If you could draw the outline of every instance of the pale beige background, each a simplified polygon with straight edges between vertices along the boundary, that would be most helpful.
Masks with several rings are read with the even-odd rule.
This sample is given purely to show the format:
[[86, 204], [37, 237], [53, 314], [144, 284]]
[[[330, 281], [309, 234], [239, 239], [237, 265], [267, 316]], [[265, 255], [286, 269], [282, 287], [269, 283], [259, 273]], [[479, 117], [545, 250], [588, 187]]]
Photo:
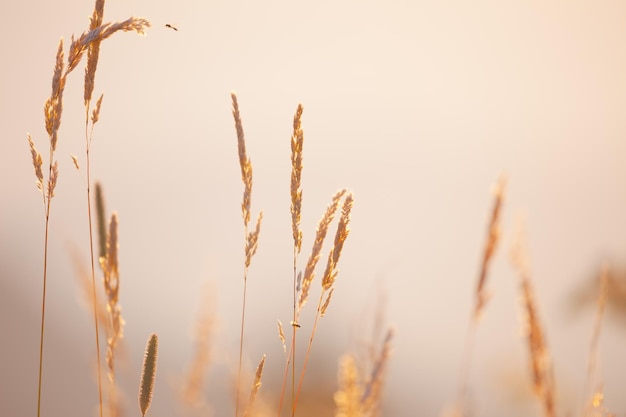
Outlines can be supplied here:
[[[255, 363], [262, 353], [268, 353], [266, 391], [271, 399], [282, 364], [282, 349], [276, 335], [276, 318], [289, 321], [291, 246], [289, 207], [289, 136], [297, 102], [304, 103], [305, 152], [303, 225], [306, 254], [318, 219], [334, 191], [347, 185], [356, 195], [351, 235], [346, 245], [333, 302], [315, 341], [310, 377], [318, 377], [328, 393], [335, 389], [337, 357], [363, 340], [377, 291], [383, 288], [387, 298], [386, 315], [397, 329], [385, 398], [385, 416], [437, 415], [453, 400], [491, 198], [488, 190], [501, 171], [510, 177], [503, 222], [503, 242], [496, 255], [489, 284], [493, 296], [478, 330], [470, 379], [475, 416], [528, 416], [541, 414], [527, 387], [527, 354], [520, 333], [516, 276], [507, 261], [516, 212], [525, 213], [537, 299], [555, 361], [560, 413], [575, 416], [580, 410], [593, 309], [568, 310], [572, 294], [590, 282], [603, 259], [624, 267], [626, 224], [626, 118], [626, 6], [620, 2], [380, 1], [110, 1], [105, 8], [105, 21], [144, 15], [155, 24], [146, 37], [119, 33], [102, 45], [95, 94], [106, 93], [93, 144], [93, 176], [104, 183], [108, 206], [120, 215], [121, 302], [126, 323], [127, 366], [120, 371], [128, 397], [128, 415], [136, 415], [135, 393], [144, 341], [151, 332], [160, 333], [161, 353], [152, 417], [176, 414], [174, 386], [189, 360], [193, 323], [205, 283], [212, 281], [220, 320], [217, 363], [210, 376], [208, 397], [219, 415], [233, 415], [228, 397], [229, 369], [238, 341], [242, 262], [241, 186], [229, 97], [231, 89], [238, 92], [254, 173], [253, 211], [265, 210], [259, 251], [250, 271], [246, 358]], [[0, 165], [0, 415], [35, 415], [44, 218], [25, 137], [28, 130], [42, 151], [47, 150], [42, 108], [48, 94], [58, 39], [83, 32], [93, 6], [91, 0], [1, 2]], [[87, 226], [83, 177], [71, 166], [70, 153], [84, 160], [81, 66], [69, 80], [58, 150], [61, 176], [52, 209], [43, 416], [95, 415], [96, 391], [93, 382], [93, 332], [70, 261], [69, 248], [78, 245], [86, 259]], [[610, 309], [601, 340], [602, 371], [608, 408], [624, 413], [624, 321]], [[178, 32], [165, 28], [165, 23], [177, 24]]]

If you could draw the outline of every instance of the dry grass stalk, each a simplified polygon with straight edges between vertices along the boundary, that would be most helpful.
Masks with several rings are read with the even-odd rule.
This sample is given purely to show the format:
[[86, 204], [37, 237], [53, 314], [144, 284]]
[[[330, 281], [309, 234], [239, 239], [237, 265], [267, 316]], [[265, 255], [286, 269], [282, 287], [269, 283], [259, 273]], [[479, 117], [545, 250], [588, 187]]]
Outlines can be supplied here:
[[[45, 190], [43, 176], [41, 172], [41, 156], [36, 150], [29, 135], [29, 144], [33, 158], [38, 188], [42, 193], [44, 201], [46, 224], [45, 228], [43, 293], [40, 344], [40, 362], [38, 396], [38, 417], [41, 409], [41, 386], [43, 354], [43, 339], [45, 324], [45, 307], [47, 272], [47, 249], [50, 208], [50, 202], [53, 197], [58, 178], [58, 162], [53, 158], [58, 142], [58, 134], [62, 119], [63, 105], [63, 95], [67, 77], [76, 67], [80, 61], [85, 50], [89, 50], [89, 63], [86, 71], [85, 90], [85, 100], [90, 99], [93, 88], [93, 78], [95, 73], [99, 43], [118, 31], [134, 31], [143, 34], [145, 29], [151, 25], [146, 19], [132, 17], [122, 22], [101, 24], [104, 4], [103, 0], [97, 0], [89, 31], [84, 33], [76, 40], [72, 39], [68, 56], [68, 62], [66, 67], [63, 49], [63, 39], [60, 40], [57, 50], [54, 70], [52, 80], [52, 89], [51, 94], [44, 104], [44, 113], [45, 127], [49, 137], [50, 146], [49, 167], [47, 186]], [[97, 312], [94, 310], [95, 329], [98, 363], [100, 363], [97, 316]], [[102, 403], [100, 369], [98, 365], [98, 380], [100, 413], [102, 417]], [[94, 262], [92, 254], [92, 267], [93, 297], [96, 298], [95, 291]], [[97, 121], [100, 105], [94, 113], [92, 119]], [[77, 161], [73, 160], [77, 167]]]
[[308, 298], [310, 287], [315, 275], [314, 271], [319, 260], [328, 228], [334, 217], [340, 202], [343, 197], [348, 191], [347, 189], [342, 189], [333, 195], [331, 203], [327, 208], [317, 226], [315, 239], [311, 253], [308, 260], [302, 280], [302, 285], [298, 305], [298, 317]]
[[552, 365], [550, 356], [534, 298], [534, 292], [530, 280], [530, 275], [523, 235], [521, 230], [512, 252], [512, 261], [519, 273], [523, 307], [525, 315], [525, 324], [531, 363], [532, 378], [534, 390], [541, 402], [545, 417], [552, 417], [556, 416], [555, 403], [555, 388]]
[[[90, 47], [95, 42], [99, 43], [119, 31], [134, 31], [140, 34], [144, 34], [146, 28], [150, 27], [150, 22], [142, 18], [132, 17], [124, 21], [120, 22], [102, 24], [84, 33], [77, 39], [72, 38], [68, 58], [67, 68], [64, 63], [63, 40], [60, 40], [56, 56], [56, 62], [53, 76], [51, 97], [46, 101], [44, 107], [45, 123], [48, 134], [50, 138], [51, 152], [55, 152], [58, 139], [58, 131], [61, 124], [63, 105], [63, 94], [67, 77], [76, 67], [84, 54]], [[91, 76], [95, 75], [95, 67], [93, 67]]]
[[44, 105], [44, 118], [46, 130], [49, 136], [49, 158], [48, 179], [45, 183], [41, 167], [43, 163], [41, 155], [36, 149], [31, 136], [27, 135], [37, 181], [37, 188], [41, 192], [44, 205], [45, 223], [42, 298], [42, 305], [40, 335], [38, 383], [37, 417], [41, 415], [41, 393], [43, 373], [43, 362], [45, 319], [47, 286], [48, 237], [51, 203], [58, 178], [58, 163], [54, 158], [58, 137], [58, 129], [60, 125], [62, 109], [62, 96], [65, 84], [65, 80], [62, 76], [64, 65], [63, 40], [61, 39], [57, 50], [55, 66], [53, 74], [51, 95]]
[[56, 148], [58, 137], [58, 131], [60, 126], [63, 107], [63, 101], [62, 99], [65, 86], [67, 72], [65, 70], [63, 46], [63, 40], [61, 38], [57, 51], [52, 83], [52, 90], [50, 98], [44, 103], [44, 113], [46, 130], [49, 136], [50, 144], [50, 161], [52, 164], [52, 155]]
[[257, 367], [254, 380], [249, 399], [247, 406], [243, 413], [244, 417], [249, 416], [253, 409], [256, 398], [259, 390], [261, 386], [261, 381], [265, 362], [266, 358], [266, 355], [263, 356]]
[[186, 408], [200, 412], [208, 410], [208, 405], [204, 396], [203, 392], [206, 385], [206, 373], [212, 360], [212, 342], [216, 326], [214, 308], [215, 303], [211, 291], [206, 290], [203, 302], [195, 328], [194, 337], [194, 351], [192, 355], [192, 359], [187, 371], [187, 375], [183, 383], [181, 390], [181, 399]]
[[334, 395], [336, 407], [335, 417], [364, 417], [362, 402], [363, 393], [363, 389], [355, 359], [352, 355], [345, 354], [340, 360], [340, 367], [338, 375], [339, 389]]
[[123, 333], [124, 321], [121, 314], [121, 308], [118, 303], [119, 295], [119, 273], [118, 250], [118, 221], [117, 214], [113, 213], [110, 221], [106, 249], [106, 255], [99, 259], [101, 268], [104, 276], [104, 288], [107, 300], [106, 307], [107, 317], [105, 329], [107, 345], [106, 362], [108, 367], [109, 389], [109, 403], [111, 416], [120, 415], [115, 378], [115, 354], [119, 342], [123, 337]]
[[365, 415], [372, 417], [376, 417], [380, 415], [381, 404], [383, 395], [384, 379], [386, 375], [387, 366], [391, 355], [391, 342], [393, 338], [393, 329], [388, 329], [382, 344], [379, 354], [375, 359], [368, 378], [365, 384], [365, 389], [361, 400]]
[[460, 371], [459, 385], [456, 402], [448, 412], [454, 415], [461, 416], [466, 413], [466, 396], [469, 372], [471, 361], [475, 335], [477, 324], [483, 309], [489, 297], [485, 288], [488, 274], [489, 266], [495, 252], [500, 236], [500, 215], [504, 196], [505, 184], [506, 184], [504, 175], [501, 175], [493, 189], [494, 201], [487, 232], [487, 238], [484, 249], [475, 293], [475, 303], [468, 328]]
[[[100, 45], [101, 40], [95, 41], [89, 46], [87, 56], [87, 64], [85, 70], [84, 95], [84, 104], [86, 108], [86, 113], [88, 114], [93, 91], [95, 84], [95, 75], [98, 62]], [[93, 13], [90, 19], [90, 23], [89, 30], [94, 30], [102, 25], [105, 0], [96, 0]]]
[[325, 291], [328, 291], [334, 284], [338, 271], [336, 267], [339, 261], [342, 251], [344, 243], [348, 236], [350, 231], [349, 226], [350, 218], [350, 214], [354, 201], [352, 193], [348, 193], [344, 201], [334, 241], [334, 245], [329, 254], [326, 269], [322, 281], [322, 286]]
[[292, 168], [291, 175], [291, 204], [292, 226], [292, 231], [294, 243], [294, 256], [300, 253], [302, 240], [302, 230], [300, 229], [302, 202], [302, 198], [301, 177], [303, 165], [303, 131], [301, 125], [301, 119], [303, 111], [303, 105], [299, 104], [295, 113], [293, 123], [293, 132], [291, 138], [291, 164]]
[[72, 38], [68, 58], [68, 66], [66, 71], [66, 75], [75, 69], [84, 54], [94, 42], [100, 42], [110, 37], [115, 33], [120, 31], [127, 32], [133, 31], [141, 35], [145, 35], [145, 30], [151, 26], [150, 22], [143, 18], [131, 17], [123, 21], [119, 22], [106, 23], [82, 33], [78, 39]]
[[379, 351], [370, 366], [367, 379], [363, 380], [357, 367], [355, 358], [351, 355], [344, 355], [340, 361], [339, 382], [339, 388], [334, 397], [336, 405], [335, 417], [376, 417], [380, 415], [381, 404], [384, 379], [391, 352], [391, 341], [393, 337], [393, 329], [388, 329]]
[[589, 399], [584, 408], [584, 417], [606, 416], [610, 415], [603, 406], [603, 400], [604, 398], [601, 385], [598, 381], [598, 372], [600, 359], [598, 350], [603, 317], [606, 306], [610, 276], [608, 265], [603, 265], [601, 271], [599, 279], [599, 288], [597, 300], [597, 307], [595, 321], [590, 345], [590, 349], [588, 363], [586, 387], [583, 394]]
[[327, 296], [320, 309], [320, 317], [324, 317], [324, 316], [332, 298], [333, 292], [334, 292], [334, 288], [331, 288]]
[[232, 113], [234, 118], [237, 135], [238, 147], [238, 153], [241, 171], [241, 175], [244, 186], [243, 200], [242, 205], [242, 215], [244, 220], [244, 224], [247, 230], [250, 219], [252, 184], [252, 165], [250, 160], [247, 155], [246, 149], [245, 136], [241, 119], [237, 97], [235, 92], [231, 92], [232, 106]]
[[245, 246], [245, 264], [246, 270], [250, 266], [252, 258], [256, 252], [258, 247], [258, 238], [260, 233], [260, 229], [263, 216], [263, 211], [259, 211], [255, 225], [255, 229], [247, 234]]
[[[89, 133], [89, 111], [95, 83], [95, 77], [99, 55], [100, 43], [117, 31], [135, 31], [143, 35], [145, 28], [151, 26], [147, 20], [132, 17], [123, 22], [102, 24], [104, 5], [104, 0], [96, 0], [90, 23], [89, 31], [82, 34], [76, 42], [73, 37], [68, 58], [68, 66], [65, 76], [75, 68], [85, 51], [87, 51], [87, 62], [84, 79], [85, 131], [86, 153], [87, 188], [86, 193], [88, 210], [89, 240], [93, 290], [93, 297], [96, 298], [95, 275], [91, 205], [90, 148], [93, 135], [93, 129], [99, 118], [103, 94], [99, 98], [91, 116], [91, 129]], [[111, 414], [115, 414], [118, 410], [114, 376], [114, 353], [117, 340], [121, 338], [123, 323], [117, 302], [117, 286], [119, 282], [117, 267], [117, 241], [112, 229], [108, 240], [113, 239], [116, 245], [107, 247], [106, 264], [101, 266], [105, 274], [105, 287], [108, 299], [107, 307], [112, 321], [113, 333], [107, 337], [107, 364], [109, 368], [110, 394], [110, 401]], [[100, 411], [102, 417], [102, 387], [100, 371], [100, 349], [98, 316], [94, 307], [95, 338], [98, 367], [98, 384]], [[117, 218], [113, 217], [111, 224], [116, 223]]]
[[497, 247], [500, 235], [500, 226], [499, 221], [501, 209], [504, 197], [504, 193], [506, 182], [505, 177], [501, 176], [495, 186], [493, 191], [495, 199], [488, 228], [487, 240], [484, 248], [478, 282], [477, 281], [475, 308], [474, 313], [478, 318], [488, 299], [488, 296], [485, 287], [490, 262]]
[[243, 354], [247, 286], [247, 279], [248, 271], [252, 258], [257, 250], [262, 218], [262, 210], [258, 215], [254, 230], [250, 232], [248, 231], [251, 209], [251, 201], [253, 178], [253, 168], [249, 157], [247, 156], [244, 132], [236, 94], [232, 91], [231, 95], [232, 103], [232, 112], [237, 133], [238, 151], [242, 180], [244, 187], [242, 206], [242, 215], [244, 222], [245, 250], [245, 263], [243, 275], [243, 285], [242, 314], [240, 334], [239, 359], [236, 395], [236, 400], [235, 417], [239, 416], [239, 403], [241, 387], [241, 379]]
[[142, 415], [144, 417], [151, 404], [157, 367], [158, 345], [158, 336], [154, 332], [149, 338], [146, 347], [144, 357], [141, 377], [140, 381], [139, 404]]
[[[292, 235], [294, 244], [293, 251], [293, 301], [292, 338], [290, 350], [290, 355], [287, 357], [285, 373], [287, 371], [291, 357], [293, 356], [291, 377], [292, 381], [292, 405], [295, 397], [295, 366], [296, 344], [296, 335], [298, 327], [297, 320], [297, 304], [301, 275], [297, 273], [297, 260], [301, 249], [303, 233], [300, 227], [301, 220], [302, 200], [302, 193], [301, 180], [303, 165], [303, 143], [304, 137], [301, 122], [303, 110], [303, 105], [299, 103], [293, 119], [293, 130], [290, 141], [291, 145], [291, 179], [290, 190], [291, 204], [290, 208], [292, 219]], [[279, 414], [282, 404], [284, 390], [282, 391], [279, 409]]]
[[328, 226], [332, 221], [337, 210], [341, 199], [345, 194], [345, 198], [340, 219], [338, 223], [334, 244], [330, 251], [324, 276], [321, 283], [322, 289], [318, 303], [315, 317], [299, 380], [298, 387], [292, 407], [292, 416], [296, 409], [308, 363], [314, 338], [319, 320], [326, 312], [332, 296], [334, 283], [338, 272], [336, 268], [340, 257], [345, 240], [349, 234], [349, 229], [350, 215], [353, 204], [353, 194], [345, 189], [336, 193], [331, 204], [327, 209], [318, 226], [316, 238], [304, 277], [298, 314], [303, 304], [302, 297], [309, 289], [314, 276], [314, 271], [316, 264], [319, 259], [323, 242], [327, 233]]

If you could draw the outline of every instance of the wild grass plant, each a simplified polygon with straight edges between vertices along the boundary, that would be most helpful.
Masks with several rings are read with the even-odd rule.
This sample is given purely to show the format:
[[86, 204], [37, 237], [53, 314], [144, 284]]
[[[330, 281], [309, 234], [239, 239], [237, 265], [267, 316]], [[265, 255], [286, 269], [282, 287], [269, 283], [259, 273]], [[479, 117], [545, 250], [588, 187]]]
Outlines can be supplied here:
[[[253, 165], [247, 151], [241, 111], [237, 95], [232, 92], [231, 99], [243, 189], [241, 207], [244, 237], [241, 310], [236, 378], [233, 382], [233, 416], [298, 415], [301, 395], [306, 386], [307, 367], [313, 361], [312, 348], [317, 330], [331, 303], [338, 277], [340, 257], [350, 232], [350, 220], [355, 198], [350, 189], [340, 189], [333, 194], [313, 233], [311, 252], [302, 260], [302, 243], [305, 236], [301, 226], [303, 203], [302, 183], [304, 146], [303, 105], [298, 103], [293, 119], [293, 130], [290, 138], [291, 154], [290, 208], [293, 246], [291, 283], [292, 297], [284, 303], [289, 309], [289, 332], [279, 319], [277, 338], [283, 345], [282, 382], [279, 392], [273, 393], [276, 404], [259, 404], [264, 370], [274, 359], [263, 354], [254, 373], [249, 374], [243, 366], [247, 343], [255, 343], [246, 336], [247, 299], [256, 295], [247, 293], [247, 279], [261, 279], [249, 273], [253, 258], [259, 248], [263, 211], [259, 211], [252, 224]], [[52, 80], [52, 93], [43, 107], [49, 148], [46, 174], [44, 176], [44, 159], [31, 136], [27, 136], [38, 189], [42, 196], [45, 223], [38, 383], [37, 392], [37, 416], [46, 415], [42, 400], [42, 381], [44, 376], [46, 297], [48, 278], [48, 248], [52, 201], [59, 176], [59, 163], [55, 154], [62, 119], [64, 92], [68, 77], [87, 54], [84, 78], [85, 134], [85, 173], [90, 262], [87, 296], [93, 316], [99, 416], [119, 416], [128, 414], [116, 380], [116, 353], [123, 340], [124, 321], [119, 302], [120, 280], [118, 248], [119, 232], [119, 214], [106, 212], [103, 186], [92, 181], [90, 154], [95, 125], [99, 122], [103, 95], [93, 102], [100, 43], [119, 31], [132, 31], [142, 34], [151, 24], [146, 19], [132, 17], [121, 22], [103, 23], [104, 0], [97, 0], [87, 31], [71, 41], [66, 60], [63, 39], [58, 46]], [[365, 359], [353, 353], [343, 354], [338, 361], [337, 387], [334, 397], [335, 417], [374, 417], [383, 415], [384, 389], [395, 330], [385, 326], [380, 338], [371, 342], [371, 355]], [[551, 357], [534, 294], [522, 238], [513, 251], [512, 262], [518, 274], [529, 360], [530, 379], [544, 416], [553, 417], [560, 415]], [[473, 415], [467, 405], [472, 353], [477, 326], [489, 299], [487, 284], [490, 264], [501, 241], [500, 222], [505, 193], [505, 180], [502, 176], [496, 184], [483, 255], [481, 260], [458, 382], [458, 394], [449, 413], [458, 416]], [[179, 389], [183, 415], [213, 415], [205, 393], [211, 389], [206, 380], [214, 346], [215, 314], [211, 307], [213, 296], [209, 296], [202, 306], [195, 332], [196, 339], [191, 363]], [[596, 315], [587, 369], [588, 379], [580, 413], [584, 417], [612, 415], [604, 408], [598, 365], [598, 347], [610, 276], [608, 265], [601, 272]], [[153, 333], [147, 340], [138, 392], [139, 412], [147, 416], [155, 389], [157, 369], [158, 337]], [[318, 275], [319, 295], [310, 332], [303, 335], [300, 320]], [[98, 251], [94, 252], [92, 209], [95, 209]], [[75, 169], [81, 170], [80, 158], [72, 156]], [[102, 370], [106, 370], [108, 390], [104, 388]], [[101, 348], [106, 350], [105, 365], [101, 364]], [[100, 276], [96, 279], [96, 262], [100, 268]], [[324, 245], [331, 246], [324, 255]], [[420, 367], [417, 359], [411, 366]], [[323, 269], [318, 263], [325, 258]], [[335, 223], [334, 237], [330, 228]]]

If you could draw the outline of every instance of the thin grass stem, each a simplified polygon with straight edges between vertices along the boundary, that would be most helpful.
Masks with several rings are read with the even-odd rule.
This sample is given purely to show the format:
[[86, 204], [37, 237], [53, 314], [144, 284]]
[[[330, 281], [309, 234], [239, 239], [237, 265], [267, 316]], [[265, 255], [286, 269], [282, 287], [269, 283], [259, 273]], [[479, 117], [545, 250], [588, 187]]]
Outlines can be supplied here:
[[[236, 392], [236, 404], [235, 417], [239, 415], [240, 390], [241, 382], [242, 367], [243, 353], [244, 337], [245, 319], [246, 303], [247, 285], [247, 267], [244, 273], [243, 300], [242, 303], [242, 314], [240, 334], [239, 355], [239, 360], [237, 381]], [[247, 237], [247, 230], [246, 235]]]
[[[90, 258], [91, 268], [93, 309], [95, 328], [95, 334], [97, 369], [98, 388], [99, 408], [99, 413], [100, 417], [103, 417], [103, 399], [102, 392], [101, 361], [99, 335], [99, 326], [97, 310], [97, 297], [95, 277], [95, 266], [93, 246], [93, 231], [91, 205], [90, 158], [90, 147], [91, 137], [87, 134], [88, 124], [88, 116], [87, 118], [85, 127], [86, 143], [86, 165], [87, 187], [87, 201], [88, 213], [89, 235]], [[88, 115], [88, 107], [87, 109], [87, 117]]]
[[[45, 226], [44, 249], [43, 276], [42, 307], [40, 338], [39, 361], [38, 388], [37, 415], [39, 417], [41, 409], [41, 396], [42, 386], [43, 364], [44, 338], [45, 322], [46, 291], [47, 285], [47, 269], [48, 247], [49, 222], [50, 206], [50, 199], [47, 200], [45, 215]], [[50, 174], [52, 171], [52, 148], [50, 151], [51, 155], [50, 164]]]
[[306, 353], [302, 367], [301, 374], [299, 379], [298, 386], [294, 402], [292, 408], [292, 417], [294, 417], [300, 395], [304, 377], [307, 367], [310, 355], [312, 345], [313, 341], [321, 314], [324, 296], [326, 293], [326, 291], [322, 289], [318, 303], [316, 314]]

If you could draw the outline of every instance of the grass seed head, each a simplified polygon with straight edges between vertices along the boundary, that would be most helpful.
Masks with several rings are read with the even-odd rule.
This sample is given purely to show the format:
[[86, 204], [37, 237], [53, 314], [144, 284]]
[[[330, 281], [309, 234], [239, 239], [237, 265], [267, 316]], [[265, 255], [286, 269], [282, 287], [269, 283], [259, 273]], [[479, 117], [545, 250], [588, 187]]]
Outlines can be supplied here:
[[142, 416], [145, 416], [146, 413], [151, 404], [155, 379], [156, 374], [158, 350], [158, 338], [157, 334], [153, 333], [148, 340], [145, 351], [141, 377], [139, 399], [139, 405]]

